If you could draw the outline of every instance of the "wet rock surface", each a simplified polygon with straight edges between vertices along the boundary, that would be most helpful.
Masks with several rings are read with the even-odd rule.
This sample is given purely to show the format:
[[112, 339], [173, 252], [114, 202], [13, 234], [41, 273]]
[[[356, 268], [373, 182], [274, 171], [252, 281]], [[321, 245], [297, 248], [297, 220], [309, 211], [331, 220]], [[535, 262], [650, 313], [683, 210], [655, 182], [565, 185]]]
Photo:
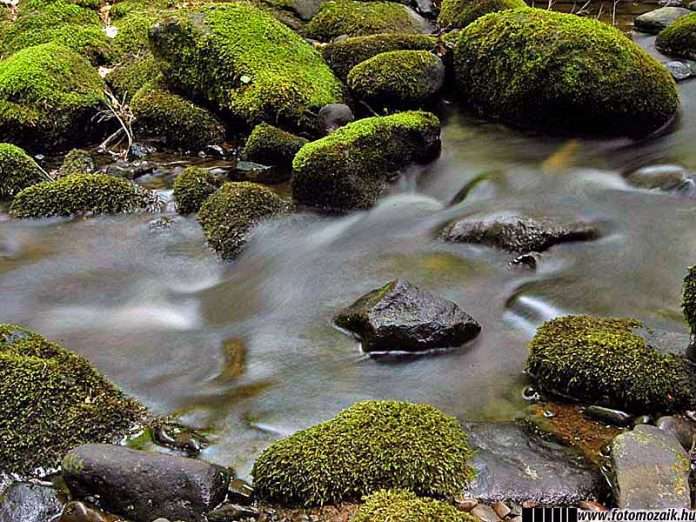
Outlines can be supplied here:
[[328, 104], [321, 108], [318, 114], [318, 124], [320, 133], [326, 135], [351, 122], [355, 119], [354, 115], [351, 109], [348, 105], [340, 103], [334, 103], [332, 104]]
[[0, 522], [45, 522], [50, 520], [61, 512], [62, 507], [56, 492], [53, 488], [29, 483], [13, 483], [4, 494], [0, 495]]
[[680, 18], [690, 13], [690, 10], [682, 7], [665, 6], [636, 17], [634, 24], [635, 28], [640, 31], [651, 34], [657, 34], [663, 29], [667, 27]]
[[688, 195], [693, 192], [694, 182], [694, 173], [682, 166], [678, 165], [665, 164], [663, 165], [654, 165], [642, 167], [626, 175], [626, 181], [639, 188], [648, 189], [655, 189], [668, 192], [675, 192]]
[[664, 416], [657, 419], [656, 426], [663, 431], [672, 435], [677, 439], [685, 450], [690, 451], [693, 447], [696, 440], [696, 423], [685, 416], [677, 415], [672, 416]]

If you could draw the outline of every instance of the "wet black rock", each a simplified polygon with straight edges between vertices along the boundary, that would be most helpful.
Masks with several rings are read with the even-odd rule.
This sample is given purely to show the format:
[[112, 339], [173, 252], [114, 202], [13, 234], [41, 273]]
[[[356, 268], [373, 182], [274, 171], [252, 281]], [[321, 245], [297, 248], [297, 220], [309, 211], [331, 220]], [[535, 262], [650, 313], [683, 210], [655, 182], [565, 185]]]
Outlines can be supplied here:
[[0, 522], [45, 522], [51, 520], [61, 512], [62, 506], [54, 489], [49, 487], [27, 483], [13, 483], [0, 498]]
[[88, 506], [82, 502], [76, 501], [71, 501], [65, 505], [60, 518], [57, 522], [109, 522], [106, 515]]
[[635, 29], [639, 31], [652, 34], [656, 34], [673, 23], [678, 19], [690, 13], [690, 10], [682, 7], [662, 7], [643, 14], [635, 18], [634, 23]]
[[230, 476], [229, 470], [202, 461], [176, 456], [132, 450], [124, 447], [98, 444], [89, 444], [78, 447], [67, 454], [63, 461], [63, 476], [73, 496], [77, 498], [99, 497], [101, 507], [112, 513], [137, 520], [152, 520], [161, 517], [188, 522], [199, 522], [205, 520], [204, 515], [220, 504], [225, 497]]
[[363, 296], [350, 306], [339, 313], [335, 319], [337, 325], [356, 334], [361, 339], [363, 348], [367, 352], [391, 352], [395, 351], [414, 352], [438, 348], [443, 348], [459, 346], [475, 338], [481, 330], [481, 326], [455, 303], [418, 288], [405, 280], [394, 280], [382, 287]]
[[520, 503], [531, 501], [547, 505], [575, 505], [582, 500], [595, 499], [603, 495], [604, 481], [600, 473], [592, 469], [568, 449], [554, 443], [546, 441], [529, 434], [519, 424], [506, 423], [467, 423], [463, 425], [469, 434], [470, 442], [476, 453], [472, 464], [478, 473], [469, 486], [466, 494], [490, 505], [498, 501]]
[[326, 135], [351, 122], [355, 119], [353, 112], [348, 105], [339, 103], [332, 103], [324, 106], [319, 110], [318, 117], [319, 129], [322, 135]]
[[585, 414], [589, 417], [593, 418], [606, 423], [624, 427], [625, 426], [629, 426], [633, 423], [634, 417], [630, 414], [620, 410], [605, 407], [597, 405], [590, 405], [585, 410]]
[[656, 426], [660, 429], [674, 436], [687, 451], [691, 450], [696, 440], [696, 423], [688, 418], [678, 415], [672, 416], [664, 416], [659, 418], [656, 422]]

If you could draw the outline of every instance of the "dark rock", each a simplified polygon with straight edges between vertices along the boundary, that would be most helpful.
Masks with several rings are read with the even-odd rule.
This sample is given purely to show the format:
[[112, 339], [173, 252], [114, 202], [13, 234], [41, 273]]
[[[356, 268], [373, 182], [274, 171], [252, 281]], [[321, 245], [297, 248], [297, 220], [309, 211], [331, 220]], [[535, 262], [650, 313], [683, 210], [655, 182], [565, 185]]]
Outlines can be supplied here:
[[207, 447], [208, 442], [205, 437], [186, 427], [175, 423], [165, 423], [157, 425], [153, 429], [153, 437], [156, 443], [184, 453], [188, 456], [194, 457], [198, 455], [203, 448]]
[[227, 498], [231, 502], [242, 505], [249, 505], [253, 502], [254, 488], [249, 483], [241, 479], [232, 479], [229, 484]]
[[628, 426], [633, 423], [634, 417], [626, 412], [597, 405], [590, 405], [585, 410], [585, 414], [590, 417], [604, 422], [618, 426]]
[[468, 487], [467, 495], [486, 503], [494, 503], [498, 501], [520, 503], [532, 501], [538, 504], [555, 505], [574, 505], [582, 500], [599, 498], [605, 484], [599, 472], [593, 470], [567, 448], [530, 435], [520, 426], [514, 423], [466, 423], [465, 427], [470, 435], [470, 442], [476, 451], [473, 464], [478, 474]]
[[613, 487], [617, 507], [625, 509], [644, 509], [691, 508], [689, 482], [690, 462], [688, 456], [674, 436], [654, 426], [646, 425], [638, 425], [630, 432], [623, 433], [615, 438], [611, 447], [611, 455], [614, 477]]
[[71, 501], [65, 505], [64, 509], [58, 522], [107, 522], [106, 516], [98, 511], [89, 507], [83, 503], [78, 501]]
[[696, 435], [696, 423], [685, 417], [677, 415], [673, 416], [665, 416], [661, 417], [657, 420], [656, 425], [659, 429], [671, 434], [679, 441], [683, 448], [689, 451], [692, 449]]
[[381, 288], [368, 293], [337, 315], [336, 324], [354, 333], [361, 339], [365, 352], [386, 351], [405, 351], [410, 352], [458, 346], [474, 338], [479, 334], [481, 327], [473, 318], [463, 311], [454, 303], [422, 290], [403, 280], [394, 280]]
[[161, 517], [188, 522], [199, 522], [204, 520], [204, 515], [224, 500], [230, 473], [224, 468], [189, 458], [132, 450], [124, 447], [98, 444], [87, 444], [73, 450], [63, 459], [63, 476], [74, 497], [99, 496], [101, 507], [112, 513], [139, 520], [151, 520]]
[[318, 114], [318, 121], [320, 133], [326, 135], [347, 124], [355, 120], [355, 118], [353, 113], [349, 106], [341, 103], [334, 103], [326, 105], [321, 108]]
[[260, 517], [260, 511], [253, 507], [230, 504], [226, 504], [206, 515], [209, 522], [235, 522], [241, 519], [249, 518], [254, 520]]
[[300, 19], [304, 21], [309, 21], [317, 14], [322, 4], [322, 0], [294, 0], [289, 3], [288, 7], [297, 14]]
[[45, 522], [50, 520], [61, 512], [62, 506], [54, 489], [49, 487], [27, 483], [13, 483], [0, 498], [0, 522]]
[[676, 20], [690, 13], [690, 10], [680, 7], [662, 7], [643, 14], [635, 18], [634, 23], [635, 29], [639, 31], [652, 34], [656, 34], [673, 23]]

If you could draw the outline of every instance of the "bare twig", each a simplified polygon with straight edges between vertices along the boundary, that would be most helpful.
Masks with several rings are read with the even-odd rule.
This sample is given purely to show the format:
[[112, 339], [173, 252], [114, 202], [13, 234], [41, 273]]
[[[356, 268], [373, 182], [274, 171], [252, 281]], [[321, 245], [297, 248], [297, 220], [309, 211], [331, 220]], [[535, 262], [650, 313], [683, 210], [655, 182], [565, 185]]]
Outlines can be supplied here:
[[613, 0], [612, 20], [612, 25], [616, 26], [616, 17], [617, 7], [621, 0]]
[[[123, 159], [127, 158], [134, 141], [132, 126], [135, 118], [124, 96], [123, 100], [119, 100], [108, 88], [104, 90], [106, 98], [105, 103], [106, 109], [100, 112], [97, 116], [99, 123], [114, 120], [119, 124], [119, 128], [113, 133], [105, 139], [99, 147], [99, 150], [108, 152], [113, 155]], [[122, 143], [124, 136], [128, 144], [125, 149], [118, 152], [111, 151], [110, 147], [115, 147]]]

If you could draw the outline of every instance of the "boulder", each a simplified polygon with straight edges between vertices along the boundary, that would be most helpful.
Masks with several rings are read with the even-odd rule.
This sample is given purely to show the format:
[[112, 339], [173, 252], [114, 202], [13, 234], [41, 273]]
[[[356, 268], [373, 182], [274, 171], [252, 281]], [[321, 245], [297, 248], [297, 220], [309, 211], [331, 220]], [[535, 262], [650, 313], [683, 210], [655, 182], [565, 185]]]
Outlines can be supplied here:
[[363, 350], [367, 352], [413, 352], [459, 346], [473, 339], [480, 333], [481, 327], [478, 322], [452, 302], [416, 287], [407, 281], [395, 280], [363, 296], [349, 307], [339, 312], [335, 320], [337, 325], [356, 334], [361, 340]]
[[[680, 18], [668, 27], [661, 31], [656, 40], [656, 48], [667, 55], [689, 59], [696, 60], [696, 13], [692, 12], [690, 14]], [[695, 74], [691, 67], [689, 67], [691, 74]]]
[[663, 416], [657, 419], [655, 424], [658, 428], [675, 437], [686, 451], [691, 451], [696, 441], [696, 422], [682, 415], [674, 415], [672, 416]]
[[636, 17], [634, 21], [634, 26], [636, 30], [647, 33], [656, 34], [670, 26], [676, 21], [685, 16], [691, 14], [690, 10], [682, 7], [666, 6], [645, 13]]
[[0, 497], [0, 522], [46, 522], [54, 519], [62, 511], [62, 505], [56, 492], [53, 488], [40, 485], [21, 482], [12, 484]]
[[87, 444], [71, 450], [63, 460], [63, 477], [74, 498], [98, 497], [101, 507], [112, 513], [136, 520], [151, 521], [159, 517], [188, 522], [201, 522], [206, 520], [205, 515], [225, 499], [230, 473], [227, 469], [198, 460], [171, 455], [132, 450], [124, 447], [102, 444]]
[[683, 167], [679, 165], [663, 164], [665, 165], [654, 165], [642, 167], [629, 173], [625, 177], [627, 182], [636, 187], [647, 189], [658, 189], [664, 191], [680, 191], [690, 184], [689, 180], [694, 174]]
[[355, 522], [421, 522], [425, 521], [436, 522], [475, 522], [475, 518], [467, 513], [459, 511], [455, 506], [445, 502], [433, 499], [419, 497], [410, 491], [402, 490], [381, 490], [365, 497], [364, 502], [350, 521]]
[[118, 64], [108, 72], [105, 79], [118, 99], [128, 102], [142, 88], [147, 85], [157, 81], [160, 73], [152, 54], [149, 51], [132, 59], [126, 60]]
[[308, 140], [273, 126], [265, 123], [261, 123], [255, 127], [247, 140], [242, 153], [242, 158], [268, 165], [277, 165], [289, 167], [295, 155], [308, 141]]
[[611, 455], [614, 495], [617, 507], [623, 509], [658, 509], [679, 508], [690, 509], [691, 503], [689, 482], [690, 462], [687, 454], [674, 436], [652, 425], [638, 425], [630, 432], [623, 433], [615, 438], [611, 446]]
[[46, 180], [47, 177], [35, 161], [20, 148], [14, 145], [6, 143], [0, 143], [0, 200], [11, 199], [23, 189]]
[[177, 211], [181, 214], [189, 214], [197, 212], [203, 204], [211, 195], [217, 191], [221, 184], [220, 180], [204, 168], [190, 166], [175, 178], [173, 186], [173, 196], [177, 205]]
[[527, 4], [522, 0], [442, 0], [441, 7], [437, 21], [439, 26], [448, 30], [461, 28], [465, 27], [480, 17], [488, 13], [511, 9], [526, 7]]
[[355, 118], [353, 113], [349, 106], [345, 104], [328, 104], [319, 110], [318, 117], [319, 133], [323, 136], [329, 134], [342, 127], [352, 122]]

